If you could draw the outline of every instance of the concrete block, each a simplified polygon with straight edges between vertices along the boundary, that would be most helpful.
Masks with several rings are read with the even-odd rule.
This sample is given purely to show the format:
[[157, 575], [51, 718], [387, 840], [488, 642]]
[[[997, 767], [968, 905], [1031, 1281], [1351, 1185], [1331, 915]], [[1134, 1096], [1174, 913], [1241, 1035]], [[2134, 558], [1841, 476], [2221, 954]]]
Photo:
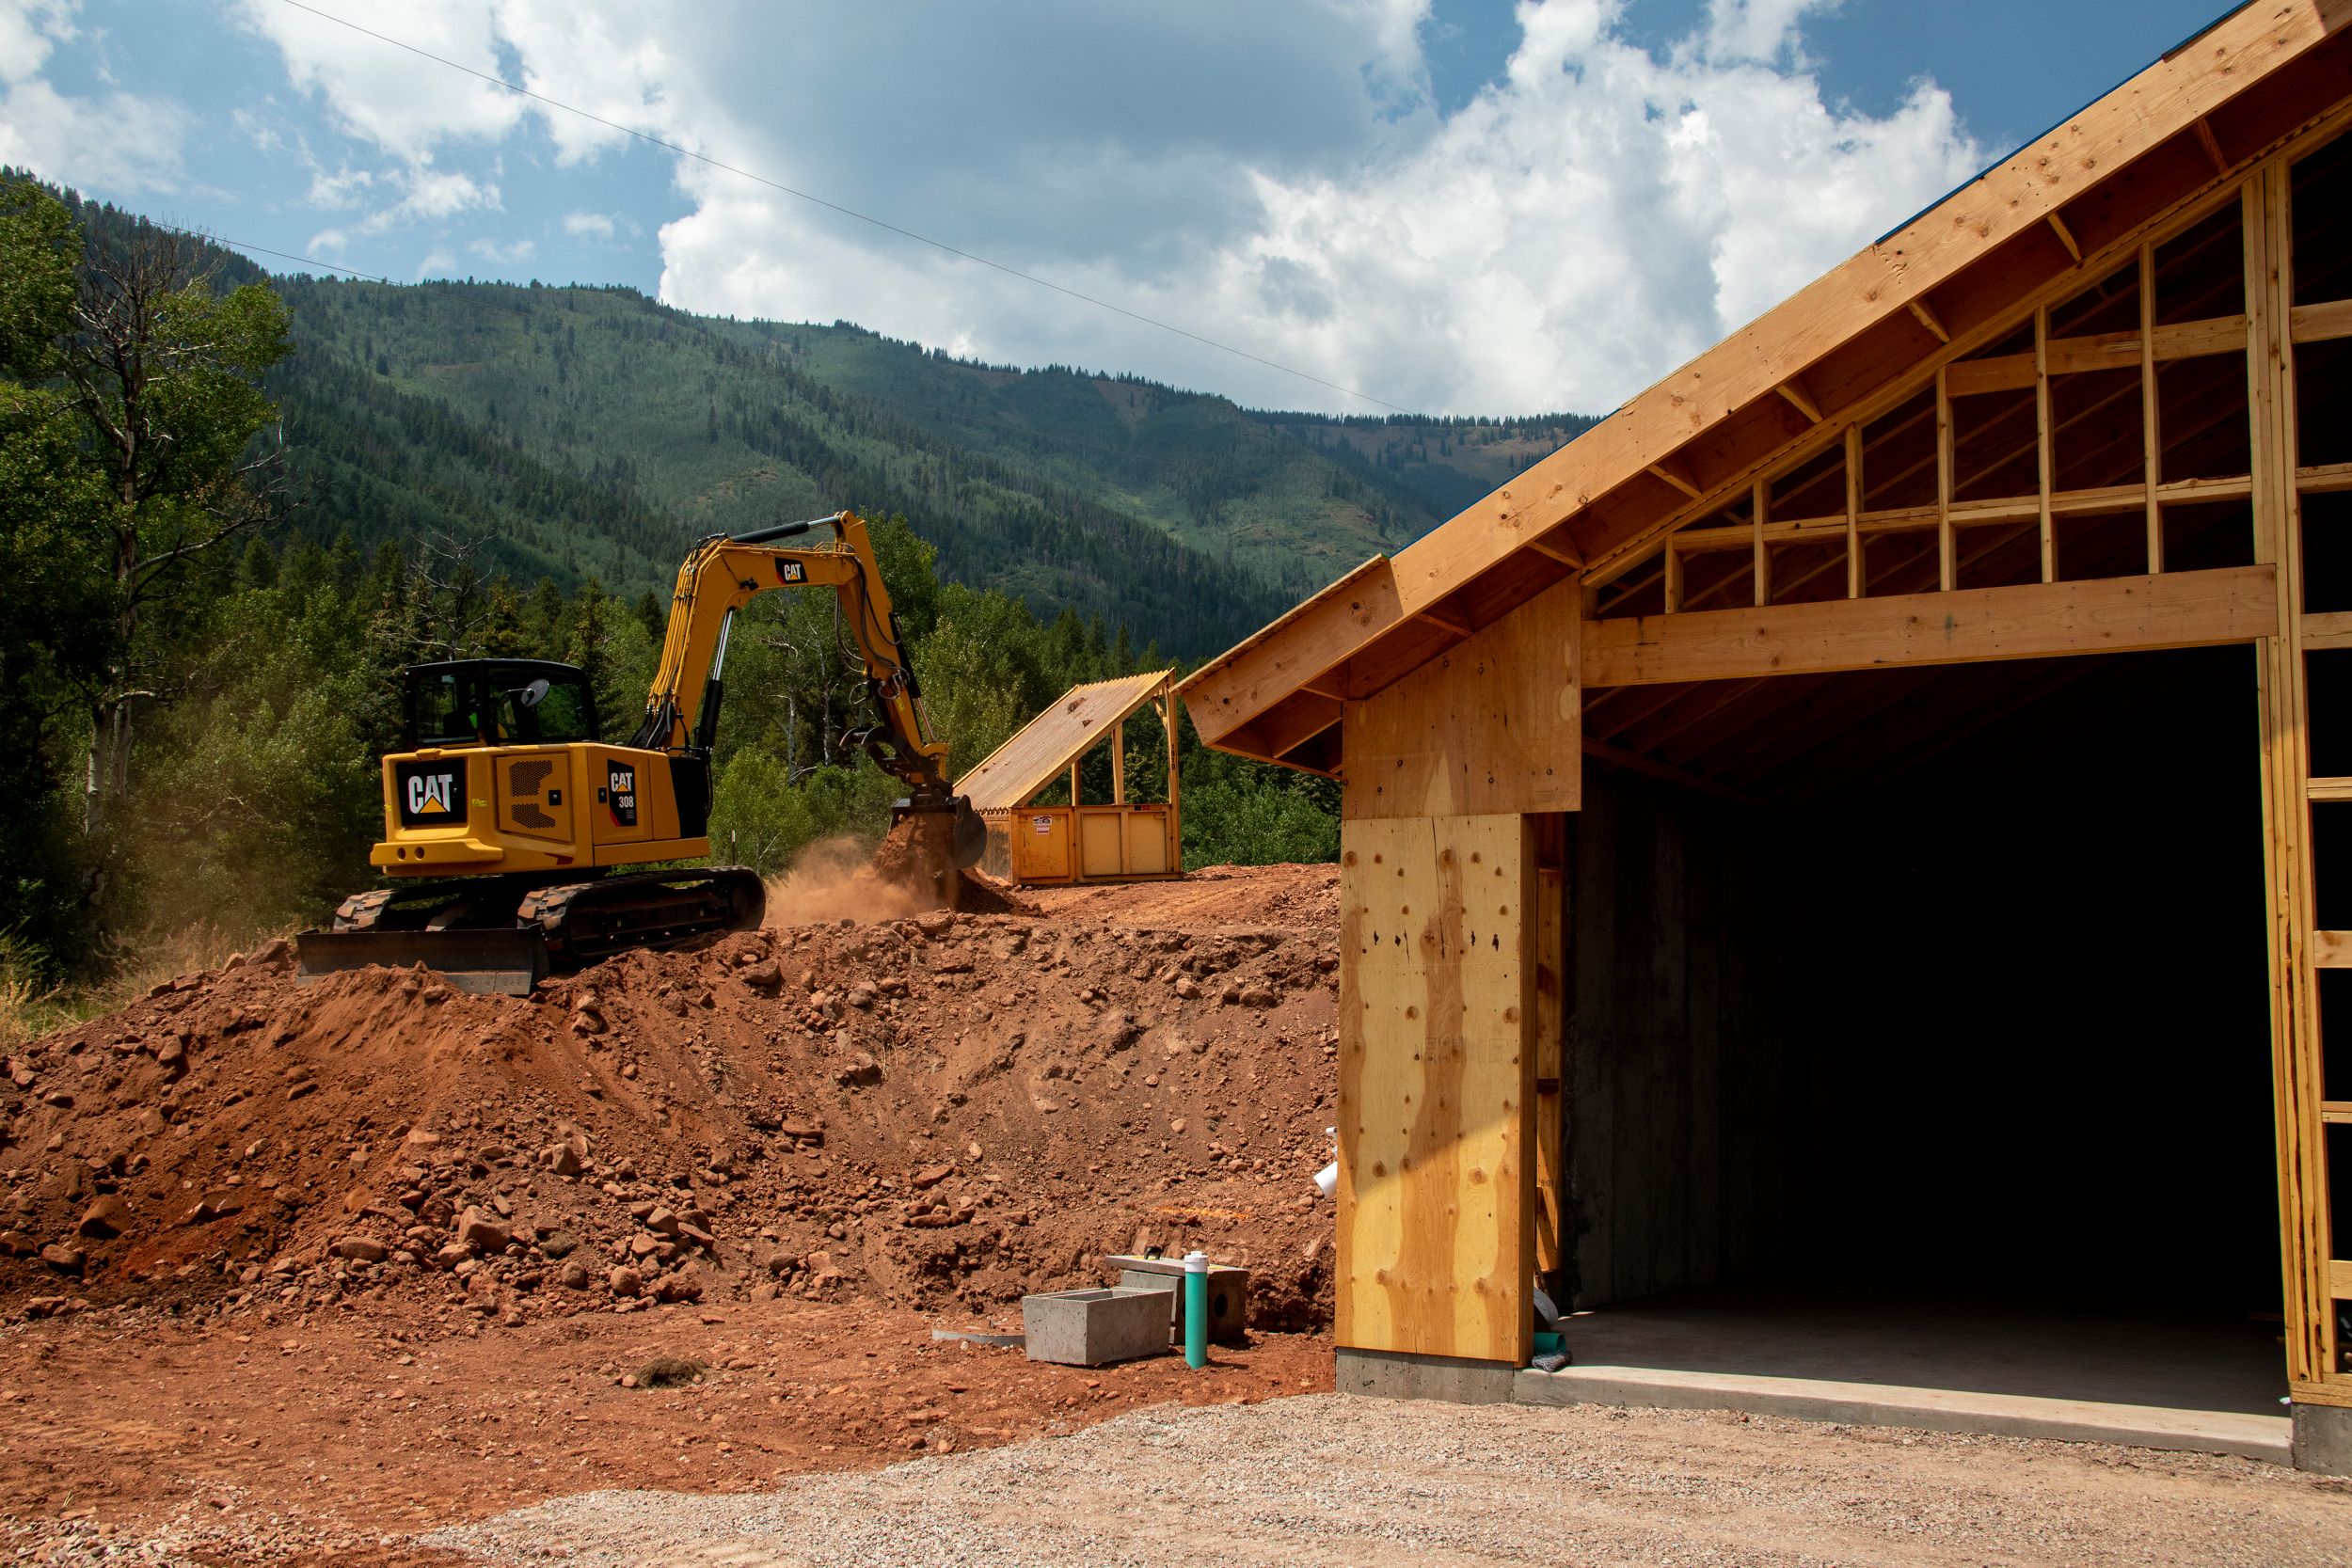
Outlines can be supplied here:
[[[1214, 1343], [1245, 1345], [1249, 1271], [1238, 1267], [1213, 1265], [1208, 1272], [1209, 1337]], [[1120, 1268], [1119, 1288], [1154, 1291], [1174, 1295], [1169, 1305], [1172, 1337], [1182, 1337], [1182, 1261], [1115, 1256], [1104, 1260]]]
[[1516, 1368], [1507, 1363], [1458, 1357], [1371, 1351], [1340, 1346], [1336, 1353], [1336, 1386], [1338, 1392], [1374, 1397], [1432, 1400], [1467, 1404], [1511, 1403]]
[[2352, 1474], [2352, 1408], [2295, 1402], [2290, 1411], [2292, 1426], [2291, 1453], [2295, 1468], [2341, 1477]]
[[1067, 1365], [1092, 1366], [1169, 1353], [1170, 1346], [1167, 1304], [1164, 1291], [1094, 1289], [1034, 1294], [1023, 1298], [1023, 1318], [1026, 1355], [1029, 1360]]

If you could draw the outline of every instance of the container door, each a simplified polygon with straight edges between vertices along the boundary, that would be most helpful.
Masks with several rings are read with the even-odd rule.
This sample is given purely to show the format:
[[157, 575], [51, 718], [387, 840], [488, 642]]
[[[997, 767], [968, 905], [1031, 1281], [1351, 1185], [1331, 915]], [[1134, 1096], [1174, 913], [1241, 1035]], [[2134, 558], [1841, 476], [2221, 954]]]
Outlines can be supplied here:
[[1070, 814], [1066, 809], [1031, 808], [1011, 812], [1009, 820], [1011, 868], [1016, 881], [1024, 883], [1067, 882], [1072, 877]]
[[1116, 878], [1123, 873], [1122, 823], [1127, 815], [1123, 810], [1115, 809], [1083, 813], [1080, 816], [1080, 874], [1082, 878]]
[[1125, 869], [1130, 876], [1161, 876], [1169, 872], [1166, 808], [1142, 807], [1132, 810], [1125, 816]]

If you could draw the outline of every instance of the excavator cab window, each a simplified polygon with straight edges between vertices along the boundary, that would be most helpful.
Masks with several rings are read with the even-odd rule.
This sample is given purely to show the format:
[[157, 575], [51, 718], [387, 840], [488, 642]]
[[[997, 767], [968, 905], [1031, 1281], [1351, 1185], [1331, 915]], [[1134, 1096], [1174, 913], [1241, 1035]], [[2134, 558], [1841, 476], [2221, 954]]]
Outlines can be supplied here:
[[445, 665], [409, 672], [408, 712], [409, 748], [468, 745], [477, 740], [472, 716], [471, 682], [462, 666]]
[[407, 748], [523, 744], [559, 744], [600, 739], [593, 698], [585, 673], [576, 667], [546, 661], [476, 659], [416, 666], [405, 672]]
[[[575, 672], [566, 678], [535, 673], [518, 684], [498, 686], [491, 705], [497, 726], [498, 743], [515, 742], [558, 744], [596, 738], [593, 705], [585, 680]], [[503, 679], [502, 667], [493, 667], [498, 679]]]

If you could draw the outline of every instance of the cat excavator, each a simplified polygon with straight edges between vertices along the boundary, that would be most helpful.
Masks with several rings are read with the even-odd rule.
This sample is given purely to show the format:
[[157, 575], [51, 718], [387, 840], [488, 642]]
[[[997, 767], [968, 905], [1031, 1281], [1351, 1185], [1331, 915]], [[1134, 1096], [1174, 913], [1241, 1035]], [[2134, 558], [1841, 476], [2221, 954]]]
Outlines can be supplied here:
[[[588, 675], [573, 665], [540, 660], [476, 658], [415, 665], [404, 671], [405, 749], [382, 759], [385, 832], [370, 861], [393, 884], [345, 898], [330, 927], [295, 939], [304, 976], [371, 965], [425, 965], [466, 990], [523, 994], [552, 970], [576, 967], [630, 949], [668, 947], [760, 924], [766, 896], [759, 874], [744, 866], [672, 866], [708, 856], [711, 767], [727, 644], [737, 613], [756, 595], [782, 589], [828, 588], [838, 594], [878, 722], [847, 737], [909, 789], [894, 809], [891, 864], [900, 877], [930, 879], [942, 904], [952, 906], [955, 874], [979, 861], [986, 827], [946, 777], [946, 745], [931, 736], [914, 672], [863, 519], [845, 513], [701, 541], [679, 568], [660, 658], [639, 727], [625, 744], [601, 738]], [[829, 529], [831, 543], [787, 546], [784, 543]]]

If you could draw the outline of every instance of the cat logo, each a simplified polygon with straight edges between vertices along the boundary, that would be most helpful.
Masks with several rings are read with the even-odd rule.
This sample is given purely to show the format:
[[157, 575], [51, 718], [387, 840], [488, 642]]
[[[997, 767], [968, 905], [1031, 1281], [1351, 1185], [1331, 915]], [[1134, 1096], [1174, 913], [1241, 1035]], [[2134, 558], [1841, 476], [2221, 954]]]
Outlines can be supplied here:
[[454, 775], [447, 772], [431, 774], [418, 773], [407, 780], [407, 808], [412, 815], [422, 816], [430, 814], [446, 815], [452, 808], [454, 786]]
[[606, 787], [598, 793], [607, 805], [612, 824], [617, 827], [635, 828], [638, 824], [638, 804], [634, 766], [608, 759], [608, 776]]
[[405, 763], [398, 766], [394, 782], [401, 823], [410, 828], [440, 826], [464, 817], [458, 788], [464, 775], [461, 767], [437, 763]]
[[804, 562], [793, 560], [780, 560], [777, 563], [780, 583], [787, 585], [801, 584], [806, 582]]

